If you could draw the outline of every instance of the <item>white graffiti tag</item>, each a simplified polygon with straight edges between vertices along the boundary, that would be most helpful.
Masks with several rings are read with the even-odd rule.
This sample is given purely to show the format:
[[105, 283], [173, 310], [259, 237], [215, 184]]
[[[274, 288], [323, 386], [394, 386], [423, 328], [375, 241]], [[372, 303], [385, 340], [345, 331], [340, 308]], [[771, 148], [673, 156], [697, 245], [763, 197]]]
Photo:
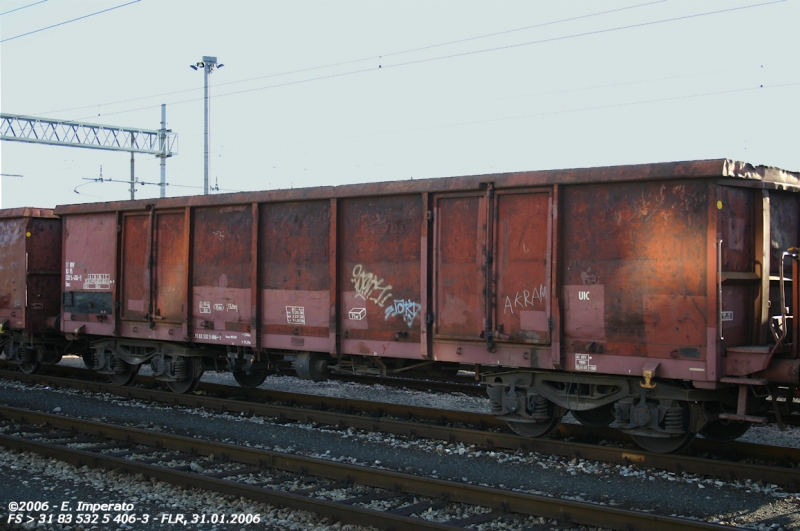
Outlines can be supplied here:
[[395, 299], [391, 305], [385, 309], [385, 320], [387, 320], [391, 317], [401, 315], [405, 323], [411, 328], [415, 319], [418, 315], [421, 309], [421, 305], [411, 300]]
[[380, 279], [372, 273], [365, 272], [361, 264], [359, 264], [354, 267], [351, 280], [354, 284], [356, 292], [356, 297], [371, 301], [377, 304], [378, 306], [383, 307], [387, 299], [392, 295], [391, 291], [392, 285], [384, 285], [384, 279]]
[[510, 308], [512, 315], [514, 312], [514, 308], [524, 308], [534, 306], [534, 302], [537, 301], [543, 303], [547, 296], [547, 287], [541, 284], [538, 289], [534, 288], [532, 291], [524, 290], [521, 292], [517, 292], [513, 300], [510, 296], [505, 296], [504, 315]]

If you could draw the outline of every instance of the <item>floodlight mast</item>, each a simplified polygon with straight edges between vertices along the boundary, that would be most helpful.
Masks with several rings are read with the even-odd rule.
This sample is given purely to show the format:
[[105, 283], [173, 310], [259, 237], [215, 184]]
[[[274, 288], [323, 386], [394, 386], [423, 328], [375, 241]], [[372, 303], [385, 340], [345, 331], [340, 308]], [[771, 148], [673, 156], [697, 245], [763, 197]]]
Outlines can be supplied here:
[[208, 195], [209, 191], [209, 121], [210, 109], [209, 86], [209, 76], [215, 68], [220, 68], [225, 65], [217, 63], [217, 57], [211, 56], [203, 56], [202, 61], [190, 66], [193, 70], [198, 70], [201, 66], [204, 70], [204, 195]]

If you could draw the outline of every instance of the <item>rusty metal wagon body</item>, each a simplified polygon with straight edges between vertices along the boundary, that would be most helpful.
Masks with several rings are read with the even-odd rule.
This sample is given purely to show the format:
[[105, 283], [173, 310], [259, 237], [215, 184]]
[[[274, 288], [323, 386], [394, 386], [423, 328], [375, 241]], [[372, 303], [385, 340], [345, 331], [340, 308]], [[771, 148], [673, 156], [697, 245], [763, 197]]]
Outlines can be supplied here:
[[58, 332], [56, 321], [60, 311], [61, 233], [61, 220], [53, 214], [52, 209], [26, 208], [0, 209], [0, 341], [7, 360], [17, 364], [26, 372], [35, 372], [43, 363], [51, 364], [59, 361], [66, 343]]
[[711, 422], [728, 426], [726, 434], [763, 419], [761, 389], [798, 383], [797, 250], [800, 245], [800, 174], [721, 159], [644, 165], [516, 173], [194, 197], [63, 206], [55, 210], [64, 219], [63, 331], [69, 338], [96, 337], [95, 367], [111, 372], [148, 361], [178, 391], [193, 387], [178, 382], [199, 377], [203, 367], [228, 365], [244, 384], [261, 383], [275, 357], [294, 356], [299, 375], [320, 380], [328, 370], [383, 373], [470, 367], [488, 384], [495, 410], [518, 431], [535, 436], [548, 432], [568, 409], [591, 425], [611, 422], [641, 439], [661, 441], [650, 448], [668, 452]]

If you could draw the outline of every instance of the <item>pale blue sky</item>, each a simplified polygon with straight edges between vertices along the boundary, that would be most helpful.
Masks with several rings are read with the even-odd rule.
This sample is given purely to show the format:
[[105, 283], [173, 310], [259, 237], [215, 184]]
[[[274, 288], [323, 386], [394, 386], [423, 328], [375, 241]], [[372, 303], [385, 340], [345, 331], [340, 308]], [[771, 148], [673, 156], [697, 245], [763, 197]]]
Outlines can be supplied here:
[[[800, 12], [798, 0], [668, 21], [676, 18], [766, 3], [762, 1], [479, 1], [308, 1], [304, 2], [147, 0], [19, 38], [13, 36], [123, 4], [130, 0], [49, 0], [0, 16], [0, 43], [0, 106], [4, 112], [158, 129], [161, 103], [167, 103], [168, 127], [179, 134], [179, 155], [167, 161], [167, 182], [192, 188], [168, 187], [167, 196], [203, 193], [203, 74], [188, 67], [205, 55], [216, 55], [226, 66], [212, 75], [211, 181], [228, 190], [255, 190], [501, 172], [729, 157], [799, 171], [800, 75], [795, 34]], [[129, 154], [1, 142], [1, 172], [24, 175], [23, 179], [3, 177], [3, 207], [128, 199], [127, 186], [111, 183], [83, 185], [78, 196], [72, 189], [99, 174], [116, 179], [129, 177]], [[136, 175], [142, 181], [158, 182], [159, 168], [156, 157], [136, 155]], [[31, 4], [39, 0], [1, 0], [0, 13]], [[158, 197], [157, 186], [140, 186], [136, 198]], [[282, 75], [288, 72], [360, 59], [364, 61]], [[617, 11], [564, 22], [556, 21], [613, 10]]]

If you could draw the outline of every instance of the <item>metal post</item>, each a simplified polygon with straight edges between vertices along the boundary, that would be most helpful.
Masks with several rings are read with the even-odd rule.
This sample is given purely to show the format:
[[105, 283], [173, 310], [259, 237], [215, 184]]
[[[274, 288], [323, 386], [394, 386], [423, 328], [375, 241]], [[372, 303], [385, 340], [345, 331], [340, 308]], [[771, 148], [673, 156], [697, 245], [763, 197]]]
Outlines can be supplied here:
[[204, 130], [204, 195], [208, 195], [209, 191], [209, 91], [208, 82], [209, 74], [213, 64], [208, 61], [204, 61], [204, 121], [205, 125]]
[[165, 179], [166, 143], [166, 104], [162, 104], [161, 109], [161, 128], [159, 132], [159, 148], [161, 152], [160, 159], [160, 197], [165, 198], [165, 191], [166, 183]]
[[131, 152], [130, 167], [130, 199], [133, 200], [135, 199], [135, 190], [134, 186], [135, 182], [134, 173], [134, 152]]

